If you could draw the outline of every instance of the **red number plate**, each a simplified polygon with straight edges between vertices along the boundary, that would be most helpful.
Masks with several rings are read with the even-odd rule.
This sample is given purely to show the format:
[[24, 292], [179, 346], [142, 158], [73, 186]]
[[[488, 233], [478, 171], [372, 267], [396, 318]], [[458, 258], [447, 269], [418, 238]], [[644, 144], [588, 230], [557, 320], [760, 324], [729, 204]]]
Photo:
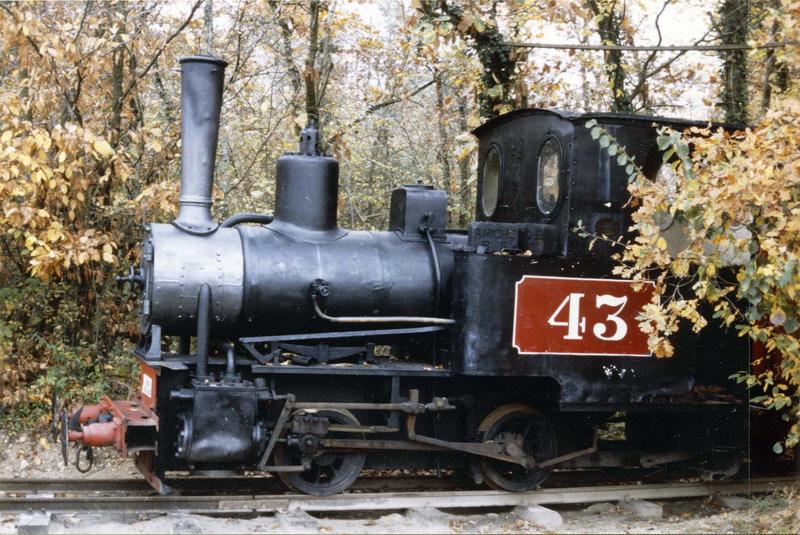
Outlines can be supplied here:
[[646, 283], [636, 290], [632, 281], [612, 279], [592, 279], [532, 276], [524, 276], [516, 285], [513, 344], [520, 354], [607, 355], [650, 356], [647, 344], [647, 335], [640, 330], [636, 317], [653, 296], [654, 286], [652, 282]]

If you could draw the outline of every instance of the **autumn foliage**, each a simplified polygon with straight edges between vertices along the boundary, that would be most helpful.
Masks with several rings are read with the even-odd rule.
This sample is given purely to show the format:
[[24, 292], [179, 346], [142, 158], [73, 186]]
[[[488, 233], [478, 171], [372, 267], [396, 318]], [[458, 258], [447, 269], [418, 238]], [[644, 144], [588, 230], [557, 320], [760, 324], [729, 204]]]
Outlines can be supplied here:
[[[622, 245], [616, 273], [639, 280], [656, 280], [658, 295], [641, 316], [641, 328], [649, 334], [649, 346], [657, 357], [671, 357], [674, 350], [669, 336], [688, 323], [697, 332], [709, 322], [699, 311], [707, 304], [713, 309], [713, 320], [765, 347], [767, 354], [753, 361], [753, 369], [743, 371], [733, 378], [750, 386], [753, 401], [768, 409], [781, 410], [792, 424], [785, 445], [791, 448], [800, 442], [800, 238], [800, 96], [797, 86], [778, 95], [754, 126], [740, 129], [692, 128], [683, 133], [663, 128], [657, 140], [670, 171], [648, 181], [615, 140], [593, 121], [586, 126], [628, 172], [634, 212], [635, 239]], [[800, 2], [787, 4], [786, 37], [799, 38]], [[781, 54], [797, 77], [800, 56], [795, 47]], [[595, 239], [614, 238], [591, 236]]]
[[[51, 392], [89, 400], [102, 392], [125, 395], [133, 361], [126, 352], [137, 339], [136, 297], [113, 280], [135, 262], [145, 221], [168, 221], [174, 213], [179, 179], [179, 56], [209, 51], [228, 60], [216, 176], [215, 217], [221, 219], [239, 211], [271, 211], [274, 197], [274, 162], [283, 151], [292, 150], [309, 111], [320, 120], [327, 149], [342, 161], [340, 219], [348, 228], [386, 228], [390, 190], [400, 184], [425, 181], [450, 193], [449, 227], [465, 227], [474, 212], [475, 144], [468, 132], [487, 117], [519, 106], [684, 115], [687, 96], [722, 83], [701, 54], [533, 50], [509, 47], [507, 41], [537, 41], [552, 32], [563, 43], [637, 44], [671, 16], [696, 4], [685, 0], [664, 3], [660, 14], [634, 2], [561, 0], [496, 2], [484, 0], [389, 1], [366, 10], [357, 2], [308, 2], [193, 0], [189, 3], [145, 2], [0, 2], [0, 368], [0, 425], [44, 414]], [[666, 357], [671, 351], [668, 335], [684, 320], [703, 327], [697, 309], [703, 300], [717, 307], [718, 319], [763, 342], [784, 360], [780, 377], [741, 376], [762, 394], [765, 405], [798, 407], [795, 388], [800, 382], [796, 295], [798, 291], [798, 92], [786, 80], [797, 79], [797, 48], [751, 51], [752, 92], [770, 93], [752, 128], [733, 133], [712, 128], [689, 132], [662, 132], [661, 144], [676, 168], [670, 183], [632, 181], [631, 190], [639, 205], [635, 223], [640, 235], [624, 252], [620, 272], [637, 278], [655, 268], [686, 281], [694, 297], [672, 296], [663, 307], [651, 307], [646, 324], [655, 353]], [[757, 42], [798, 40], [798, 2], [787, 0], [760, 7], [757, 31], [752, 36]], [[710, 43], [714, 33], [709, 29], [691, 42]], [[732, 257], [747, 259], [733, 265], [733, 280], [727, 277]], [[712, 110], [714, 97], [703, 94], [704, 105]], [[367, 20], [379, 13], [385, 22], [375, 25]], [[663, 231], [665, 214], [673, 225]]]
[[52, 390], [92, 396], [117, 378], [126, 385], [128, 360], [123, 357], [123, 342], [135, 334], [134, 302], [114, 284], [113, 275], [133, 260], [137, 212], [136, 198], [146, 184], [142, 177], [142, 161], [150, 163], [157, 179], [167, 167], [164, 155], [159, 155], [158, 135], [139, 121], [135, 88], [126, 99], [122, 79], [113, 78], [120, 42], [134, 38], [120, 34], [117, 7], [76, 20], [71, 4], [44, 6], [6, 4], [0, 12], [0, 48], [5, 76], [0, 84], [0, 246], [0, 365], [5, 370], [0, 379], [0, 407], [21, 406], [44, 407]]

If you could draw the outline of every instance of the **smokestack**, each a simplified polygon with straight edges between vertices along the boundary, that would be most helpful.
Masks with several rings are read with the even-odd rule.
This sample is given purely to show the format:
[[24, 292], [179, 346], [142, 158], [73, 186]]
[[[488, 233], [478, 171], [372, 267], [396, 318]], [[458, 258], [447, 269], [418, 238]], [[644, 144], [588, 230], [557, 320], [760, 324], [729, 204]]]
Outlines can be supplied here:
[[176, 227], [193, 234], [208, 234], [216, 230], [218, 224], [211, 219], [212, 189], [219, 129], [219, 124], [224, 76], [224, 70], [228, 63], [223, 60], [210, 56], [197, 55], [180, 59], [182, 73], [181, 88], [182, 125], [181, 136], [181, 187], [178, 216], [173, 223]]

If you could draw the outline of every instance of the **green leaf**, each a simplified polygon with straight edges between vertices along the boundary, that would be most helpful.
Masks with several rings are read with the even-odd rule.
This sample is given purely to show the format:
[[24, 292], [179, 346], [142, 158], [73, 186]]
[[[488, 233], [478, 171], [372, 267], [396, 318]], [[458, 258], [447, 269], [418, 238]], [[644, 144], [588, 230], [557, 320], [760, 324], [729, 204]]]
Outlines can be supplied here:
[[626, 165], [628, 161], [627, 154], [624, 152], [620, 152], [617, 158], [617, 162], [620, 167], [621, 165], [621, 167]]
[[776, 442], [773, 446], [773, 452], [777, 454], [782, 454], [784, 450], [783, 446], [780, 442]]
[[585, 127], [588, 128], [592, 128], [598, 125], [597, 121], [595, 119], [591, 119], [585, 123]]
[[635, 167], [633, 163], [631, 163], [626, 166], [625, 170], [628, 175], [633, 175], [634, 173]]
[[607, 150], [610, 156], [615, 156], [620, 148], [615, 144], [610, 144]]
[[659, 150], [663, 151], [668, 147], [670, 146], [671, 142], [671, 138], [668, 136], [663, 135], [659, 135], [656, 140]]
[[591, 134], [592, 139], [596, 139], [595, 140], [599, 138], [602, 132], [601, 128], [597, 126], [596, 126], [591, 129], [590, 135]]
[[682, 143], [678, 143], [675, 147], [676, 152], [678, 155], [682, 160], [688, 158], [689, 154], [689, 149], [688, 145]]
[[786, 264], [784, 271], [780, 280], [779, 284], [781, 288], [785, 288], [788, 283], [793, 280], [794, 270], [796, 262], [794, 258], [791, 258]]
[[610, 138], [606, 135], [604, 135], [600, 137], [599, 142], [600, 146], [605, 148], [609, 146], [610, 142]]

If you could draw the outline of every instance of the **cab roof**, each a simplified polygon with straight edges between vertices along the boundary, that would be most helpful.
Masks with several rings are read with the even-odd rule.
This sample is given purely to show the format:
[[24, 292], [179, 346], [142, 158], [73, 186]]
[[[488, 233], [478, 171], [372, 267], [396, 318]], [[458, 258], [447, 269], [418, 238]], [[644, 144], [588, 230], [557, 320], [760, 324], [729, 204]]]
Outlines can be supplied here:
[[483, 134], [503, 124], [522, 117], [547, 115], [554, 116], [578, 124], [594, 119], [602, 123], [648, 125], [652, 123], [657, 123], [677, 129], [685, 129], [691, 127], [722, 127], [728, 130], [744, 129], [746, 125], [738, 125], [655, 116], [605, 112], [592, 112], [586, 113], [564, 110], [537, 108], [525, 108], [512, 111], [491, 119], [473, 130], [472, 134], [479, 137]]

